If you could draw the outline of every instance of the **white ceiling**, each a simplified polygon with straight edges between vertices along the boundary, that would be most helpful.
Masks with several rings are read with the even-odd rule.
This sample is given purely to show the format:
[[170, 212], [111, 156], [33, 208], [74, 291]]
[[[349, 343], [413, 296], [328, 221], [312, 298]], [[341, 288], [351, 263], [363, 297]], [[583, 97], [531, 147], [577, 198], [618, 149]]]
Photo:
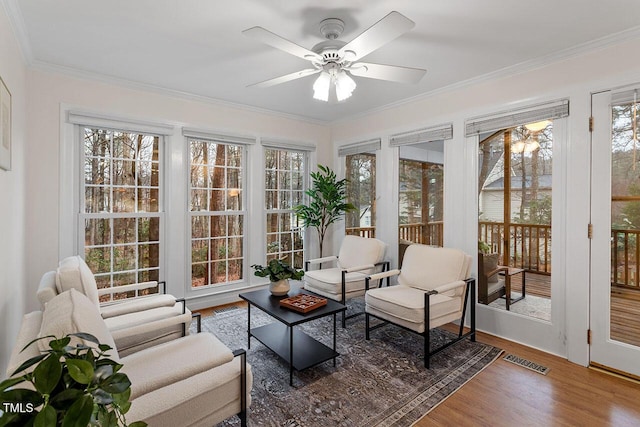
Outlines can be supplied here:
[[[12, 4], [7, 8], [22, 40], [28, 62], [37, 67], [57, 67], [290, 114], [321, 121], [333, 121], [484, 76], [517, 71], [603, 41], [640, 35], [640, 0], [539, 0], [535, 1], [507, 0], [385, 0], [318, 1], [250, 0], [102, 0], [4, 0]], [[310, 63], [243, 36], [240, 31], [259, 25], [308, 49], [322, 40], [317, 27], [321, 20], [332, 17], [342, 19], [347, 25], [341, 39], [347, 42], [394, 9], [416, 22], [414, 29], [364, 58], [368, 62], [424, 68], [429, 71], [417, 86], [355, 77], [358, 85], [352, 97], [342, 103], [327, 103], [312, 99], [313, 76], [268, 88], [246, 88], [251, 84], [306, 68]]]

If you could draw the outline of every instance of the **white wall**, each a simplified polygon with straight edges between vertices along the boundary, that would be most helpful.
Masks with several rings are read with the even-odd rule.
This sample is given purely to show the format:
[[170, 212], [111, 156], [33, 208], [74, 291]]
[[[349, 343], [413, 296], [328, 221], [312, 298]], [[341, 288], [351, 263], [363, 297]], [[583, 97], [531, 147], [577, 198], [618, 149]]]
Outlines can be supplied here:
[[[367, 130], [367, 138], [382, 137], [385, 166], [378, 163], [378, 170], [390, 171], [382, 183], [389, 190], [381, 194], [379, 216], [390, 218], [396, 213], [397, 188], [397, 150], [383, 146], [390, 134], [453, 121], [454, 138], [445, 143], [445, 246], [458, 247], [472, 254], [476, 252], [477, 220], [477, 145], [463, 136], [465, 118], [506, 110], [513, 106], [526, 105], [562, 98], [569, 98], [571, 111], [566, 125], [566, 143], [559, 151], [563, 176], [558, 178], [561, 183], [562, 203], [554, 204], [554, 212], [561, 215], [561, 228], [553, 231], [561, 242], [571, 242], [570, 257], [564, 254], [570, 249], [563, 245], [560, 250], [561, 269], [554, 269], [554, 277], [563, 293], [554, 295], [554, 300], [563, 301], [563, 306], [553, 312], [553, 326], [532, 323], [529, 319], [480, 308], [478, 314], [479, 328], [554, 353], [563, 355], [580, 364], [588, 364], [588, 348], [585, 338], [589, 323], [588, 309], [589, 295], [589, 244], [585, 230], [589, 221], [589, 199], [585, 187], [589, 181], [590, 154], [587, 121], [590, 109], [590, 93], [640, 81], [640, 59], [631, 53], [640, 50], [640, 39], [598, 49], [512, 76], [492, 79], [445, 91], [388, 109], [382, 109], [332, 125], [332, 138], [337, 145], [362, 138], [359, 134], [363, 128]], [[388, 243], [392, 249], [395, 224], [391, 220], [387, 225], [378, 219], [378, 227], [388, 227], [379, 233], [393, 237]], [[572, 302], [564, 306], [565, 299]]]
[[25, 310], [26, 291], [23, 285], [26, 266], [25, 258], [27, 254], [24, 241], [26, 224], [25, 219], [26, 213], [25, 209], [27, 164], [25, 154], [27, 123], [26, 109], [27, 95], [26, 85], [27, 71], [16, 40], [4, 8], [0, 6], [0, 75], [12, 94], [12, 166], [10, 171], [0, 170], [0, 378], [4, 378], [10, 352], [16, 337], [22, 316]]

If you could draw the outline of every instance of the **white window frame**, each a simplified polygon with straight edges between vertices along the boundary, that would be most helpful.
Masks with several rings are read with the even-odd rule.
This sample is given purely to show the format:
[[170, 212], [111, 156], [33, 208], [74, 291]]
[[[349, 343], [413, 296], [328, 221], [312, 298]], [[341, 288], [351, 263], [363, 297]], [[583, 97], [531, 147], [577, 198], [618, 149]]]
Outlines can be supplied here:
[[[266, 174], [266, 150], [285, 151], [291, 153], [301, 154], [303, 157], [303, 163], [304, 167], [302, 171], [303, 179], [302, 196], [301, 203], [306, 203], [308, 198], [305, 193], [308, 189], [309, 183], [310, 166], [309, 161], [310, 157], [308, 149], [303, 149], [293, 146], [271, 145], [267, 144], [263, 146], [262, 166], [263, 165], [262, 173]], [[266, 197], [268, 189], [266, 187], [266, 179], [263, 190], [265, 197], [265, 202], [263, 205], [263, 214], [265, 222], [264, 231], [265, 241], [265, 245], [264, 249], [267, 256], [271, 255], [268, 250], [268, 236], [271, 234], [287, 234], [283, 232], [270, 233], [268, 229], [268, 223], [267, 218], [269, 214], [277, 214], [275, 215], [286, 214], [295, 215], [293, 205], [288, 209], [268, 209], [266, 206]], [[303, 262], [301, 266], [296, 267], [303, 268], [307, 246], [306, 232], [302, 230], [302, 256]], [[294, 260], [296, 251], [292, 249], [291, 251], [277, 251], [279, 255], [293, 254]], [[294, 230], [290, 230], [289, 233], [293, 239]], [[290, 191], [294, 191], [290, 188], [288, 189], [279, 189], [278, 192], [283, 190]], [[276, 173], [282, 169], [276, 169]]]
[[[141, 218], [142, 217], [160, 217], [159, 264], [159, 281], [165, 280], [165, 253], [166, 247], [165, 220], [165, 193], [167, 184], [165, 180], [165, 152], [167, 148], [167, 137], [173, 133], [173, 126], [160, 123], [105, 115], [101, 113], [79, 111], [62, 105], [61, 111], [60, 190], [59, 233], [59, 259], [78, 254], [84, 258], [84, 220], [89, 217], [84, 211], [84, 127], [98, 128], [121, 132], [138, 133], [159, 137], [158, 165], [159, 169], [158, 198], [158, 212], [149, 213], [97, 214], [89, 214], [92, 219], [102, 216]], [[138, 269], [136, 269], [136, 282]]]
[[[229, 292], [243, 287], [250, 282], [249, 274], [250, 252], [247, 248], [249, 224], [248, 193], [250, 192], [251, 184], [248, 179], [247, 165], [249, 164], [249, 154], [248, 145], [254, 143], [255, 139], [247, 137], [224, 135], [206, 130], [183, 128], [182, 134], [185, 138], [186, 154], [185, 182], [187, 195], [186, 200], [187, 223], [185, 227], [186, 233], [186, 239], [185, 292], [192, 296], [199, 296]], [[243, 217], [242, 254], [242, 279], [194, 287], [192, 285], [192, 218], [199, 215], [216, 216], [238, 215]], [[190, 177], [191, 163], [191, 141], [200, 141], [218, 144], [238, 146], [242, 151], [240, 183], [242, 183], [241, 192], [241, 201], [242, 209], [237, 211], [191, 211], [191, 181]]]

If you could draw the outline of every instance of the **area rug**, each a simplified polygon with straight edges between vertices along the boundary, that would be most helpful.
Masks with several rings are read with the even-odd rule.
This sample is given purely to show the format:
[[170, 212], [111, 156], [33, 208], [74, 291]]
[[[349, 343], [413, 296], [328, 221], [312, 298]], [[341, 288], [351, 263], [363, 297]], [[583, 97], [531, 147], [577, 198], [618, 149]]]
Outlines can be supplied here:
[[[501, 354], [502, 350], [482, 343], [465, 340], [431, 358], [431, 370], [423, 367], [423, 338], [391, 325], [385, 326], [372, 332], [370, 341], [364, 340], [364, 315], [348, 320], [347, 329], [342, 329], [338, 320], [337, 349], [340, 354], [336, 367], [329, 361], [301, 372], [294, 372], [294, 385], [289, 387], [289, 369], [287, 364], [253, 337], [247, 359], [253, 368], [254, 381], [249, 418], [249, 426], [273, 426], [296, 427], [331, 426], [360, 427], [385, 426], [410, 426], [485, 368]], [[247, 348], [247, 309], [235, 307], [202, 319], [203, 331], [211, 332], [232, 349]], [[302, 326], [306, 333], [331, 347], [333, 322], [330, 317], [316, 320]], [[251, 311], [251, 326], [258, 326], [276, 321], [254, 307]], [[432, 334], [434, 347], [452, 336], [449, 332], [437, 330]], [[236, 416], [220, 425], [227, 427], [240, 425]]]

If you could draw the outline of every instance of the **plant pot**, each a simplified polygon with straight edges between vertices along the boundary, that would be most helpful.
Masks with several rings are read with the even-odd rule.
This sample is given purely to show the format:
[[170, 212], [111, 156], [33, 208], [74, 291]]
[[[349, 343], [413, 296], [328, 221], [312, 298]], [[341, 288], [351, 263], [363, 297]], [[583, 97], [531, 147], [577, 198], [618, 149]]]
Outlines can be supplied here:
[[282, 296], [287, 295], [290, 289], [289, 279], [283, 279], [276, 282], [270, 282], [270, 284], [269, 289], [273, 296]]

